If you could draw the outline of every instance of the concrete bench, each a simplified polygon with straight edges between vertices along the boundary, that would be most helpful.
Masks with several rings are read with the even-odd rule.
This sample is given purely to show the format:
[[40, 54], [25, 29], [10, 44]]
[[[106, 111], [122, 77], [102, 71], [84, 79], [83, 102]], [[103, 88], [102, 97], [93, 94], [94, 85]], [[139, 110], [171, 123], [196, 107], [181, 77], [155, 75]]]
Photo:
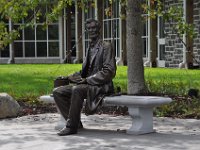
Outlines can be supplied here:
[[[132, 124], [130, 128], [126, 130], [127, 134], [134, 134], [136, 135], [150, 133], [155, 132], [155, 130], [153, 128], [153, 108], [157, 106], [170, 103], [172, 100], [172, 99], [167, 97], [147, 96], [138, 96], [124, 95], [120, 95], [122, 96], [105, 97], [102, 104], [105, 106], [127, 106], [128, 108], [129, 115], [131, 116], [132, 120]], [[38, 99], [41, 101], [45, 103], [55, 103], [54, 100], [55, 99], [51, 96], [47, 95], [46, 96], [42, 96]], [[60, 120], [55, 128], [58, 129], [63, 128], [65, 125], [65, 121], [63, 117], [61, 116]]]

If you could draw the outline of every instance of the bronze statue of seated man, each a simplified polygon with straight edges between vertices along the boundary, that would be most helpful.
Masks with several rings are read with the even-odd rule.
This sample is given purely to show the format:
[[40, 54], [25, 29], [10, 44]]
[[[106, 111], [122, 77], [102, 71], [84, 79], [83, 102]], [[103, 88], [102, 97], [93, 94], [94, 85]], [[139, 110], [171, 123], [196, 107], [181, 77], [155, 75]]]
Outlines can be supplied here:
[[57, 134], [61, 136], [75, 134], [77, 133], [79, 127], [81, 127], [80, 122], [80, 115], [83, 104], [84, 99], [87, 99], [86, 104], [86, 112], [89, 114], [93, 114], [101, 102], [101, 98], [99, 96], [113, 92], [114, 90], [112, 79], [115, 77], [116, 72], [116, 68], [115, 53], [113, 50], [111, 43], [103, 41], [100, 37], [100, 31], [101, 25], [97, 20], [93, 19], [87, 19], [86, 22], [86, 30], [88, 33], [90, 40], [89, 48], [87, 49], [85, 61], [83, 62], [81, 71], [69, 76], [62, 78], [69, 80], [67, 81], [74, 83], [54, 88], [53, 92], [53, 96], [58, 107], [60, 111], [63, 116], [67, 121], [66, 127], [61, 130], [61, 131]]

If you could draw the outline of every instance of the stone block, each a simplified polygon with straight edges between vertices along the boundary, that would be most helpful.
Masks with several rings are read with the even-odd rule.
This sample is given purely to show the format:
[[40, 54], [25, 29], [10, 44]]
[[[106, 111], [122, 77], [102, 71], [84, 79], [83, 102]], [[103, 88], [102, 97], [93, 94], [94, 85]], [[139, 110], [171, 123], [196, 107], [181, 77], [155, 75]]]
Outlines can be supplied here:
[[20, 109], [20, 105], [18, 104], [16, 100], [14, 100], [11, 96], [6, 93], [0, 93], [0, 119], [8, 118], [12, 117], [16, 117]]

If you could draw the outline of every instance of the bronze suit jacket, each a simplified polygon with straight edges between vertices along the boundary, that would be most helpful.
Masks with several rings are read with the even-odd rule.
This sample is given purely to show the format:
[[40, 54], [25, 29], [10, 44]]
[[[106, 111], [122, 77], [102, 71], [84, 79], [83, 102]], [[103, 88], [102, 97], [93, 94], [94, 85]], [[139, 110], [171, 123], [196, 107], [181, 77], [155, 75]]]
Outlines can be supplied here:
[[89, 114], [93, 114], [102, 100], [102, 96], [114, 92], [114, 89], [112, 79], [115, 77], [116, 73], [116, 68], [115, 53], [113, 50], [111, 43], [106, 42], [99, 39], [95, 46], [96, 51], [92, 58], [91, 63], [90, 76], [87, 76], [88, 67], [90, 63], [89, 62], [88, 49], [87, 51], [85, 61], [83, 62], [82, 69], [80, 73], [82, 78], [87, 78], [88, 88], [86, 108], [86, 113]]

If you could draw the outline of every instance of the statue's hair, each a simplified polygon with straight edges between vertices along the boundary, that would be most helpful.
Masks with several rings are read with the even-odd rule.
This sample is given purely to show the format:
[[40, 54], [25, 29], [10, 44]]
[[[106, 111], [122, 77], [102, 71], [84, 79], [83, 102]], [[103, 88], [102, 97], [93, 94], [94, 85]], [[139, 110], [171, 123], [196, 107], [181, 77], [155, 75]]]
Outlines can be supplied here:
[[91, 22], [95, 22], [95, 24], [98, 28], [100, 31], [101, 26], [100, 22], [98, 20], [91, 18], [90, 18], [86, 20], [85, 25], [86, 23], [86, 27], [87, 29], [87, 24], [90, 24]]

